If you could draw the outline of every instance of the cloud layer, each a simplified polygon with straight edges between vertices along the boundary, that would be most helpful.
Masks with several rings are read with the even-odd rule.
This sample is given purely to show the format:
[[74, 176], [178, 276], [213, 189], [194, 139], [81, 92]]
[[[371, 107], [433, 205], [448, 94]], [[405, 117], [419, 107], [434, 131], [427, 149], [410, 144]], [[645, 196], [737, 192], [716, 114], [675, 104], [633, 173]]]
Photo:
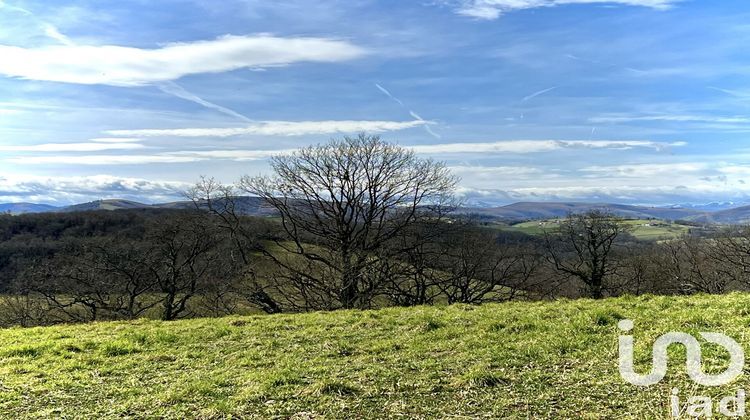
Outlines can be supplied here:
[[518, 10], [574, 4], [617, 4], [622, 5], [647, 7], [660, 10], [665, 10], [681, 0], [463, 0], [458, 2], [456, 10], [459, 14], [479, 19], [492, 20], [499, 18], [502, 14]]
[[98, 199], [119, 198], [158, 201], [179, 199], [183, 193], [190, 185], [186, 183], [163, 181], [156, 181], [137, 178], [119, 177], [103, 175], [94, 176], [62, 177], [37, 177], [33, 176], [15, 177], [0, 177], [0, 202], [17, 202], [28, 201], [64, 205]]
[[363, 121], [341, 120], [329, 120], [327, 121], [261, 121], [244, 127], [228, 128], [193, 128], [159, 129], [110, 130], [105, 133], [114, 136], [161, 137], [229, 137], [243, 135], [299, 136], [304, 135], [313, 135], [363, 132], [376, 133], [401, 130], [431, 124], [429, 121], [419, 120], [401, 122], [397, 121]]
[[476, 153], [535, 153], [577, 148], [582, 149], [611, 149], [624, 150], [636, 148], [645, 148], [657, 150], [662, 150], [674, 147], [686, 146], [686, 142], [673, 142], [669, 143], [644, 140], [625, 140], [621, 141], [611, 140], [513, 140], [511, 141], [504, 141], [480, 143], [450, 143], [413, 146], [411, 147], [416, 153], [431, 154]]
[[111, 45], [91, 46], [63, 45], [26, 48], [16, 46], [0, 45], [0, 74], [24, 79], [82, 84], [97, 84], [119, 86], [137, 86], [174, 80], [190, 74], [227, 72], [236, 69], [287, 65], [298, 62], [339, 62], [357, 58], [365, 54], [365, 50], [346, 41], [327, 38], [278, 37], [267, 35], [250, 36], [224, 36], [215, 40], [170, 44], [158, 49], [147, 49]]

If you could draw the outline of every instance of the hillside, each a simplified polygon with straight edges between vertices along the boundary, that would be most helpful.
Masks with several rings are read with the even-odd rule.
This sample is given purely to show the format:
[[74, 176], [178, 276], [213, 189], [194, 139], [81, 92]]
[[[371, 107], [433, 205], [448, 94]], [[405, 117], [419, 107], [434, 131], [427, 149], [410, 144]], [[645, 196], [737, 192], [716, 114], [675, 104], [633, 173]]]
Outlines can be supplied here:
[[56, 211], [67, 212], [87, 211], [104, 210], [135, 209], [142, 208], [146, 208], [150, 207], [149, 205], [128, 200], [116, 199], [110, 199], [106, 200], [100, 200], [84, 203], [64, 207]]
[[27, 213], [40, 213], [54, 211], [58, 209], [57, 207], [49, 205], [44, 204], [26, 203], [5, 203], [0, 205], [0, 213], [22, 214]]
[[706, 215], [706, 211], [696, 209], [682, 208], [638, 206], [608, 203], [559, 202], [521, 202], [499, 207], [492, 207], [488, 208], [470, 207], [460, 210], [465, 213], [475, 214], [507, 221], [513, 221], [545, 219], [564, 217], [571, 213], [581, 213], [596, 209], [609, 211], [621, 217], [633, 219], [646, 219], [650, 218], [672, 220], [693, 218]]
[[704, 223], [739, 224], [749, 223], [750, 219], [750, 206], [743, 206], [741, 207], [733, 208], [705, 214], [693, 217], [690, 220], [697, 222]]
[[[665, 297], [640, 296], [596, 301], [589, 300], [499, 304], [479, 306], [428, 307], [189, 320], [172, 322], [141, 321], [0, 330], [0, 411], [7, 418], [98, 417], [225, 418], [231, 416], [266, 418], [478, 417], [613, 418], [629, 415], [639, 418], [667, 417], [670, 392], [676, 386], [681, 392], [717, 396], [750, 387], [748, 374], [728, 386], [696, 389], [685, 375], [683, 351], [673, 352], [668, 376], [659, 384], [644, 389], [622, 382], [617, 370], [618, 319], [633, 319], [639, 373], [649, 369], [651, 345], [656, 337], [668, 331], [711, 331], [727, 333], [748, 348], [750, 341], [747, 329], [750, 302], [746, 294], [719, 296]], [[703, 358], [715, 368], [721, 354], [707, 346]]]

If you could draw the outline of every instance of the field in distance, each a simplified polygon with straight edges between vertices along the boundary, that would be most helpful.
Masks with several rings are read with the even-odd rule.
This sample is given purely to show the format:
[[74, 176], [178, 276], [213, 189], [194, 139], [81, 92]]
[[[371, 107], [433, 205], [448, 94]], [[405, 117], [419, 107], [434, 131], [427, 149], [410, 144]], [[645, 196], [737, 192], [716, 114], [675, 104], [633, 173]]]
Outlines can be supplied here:
[[[636, 220], [624, 220], [623, 223], [629, 226], [631, 234], [637, 238], [643, 240], [664, 240], [677, 238], [691, 231], [691, 229], [700, 229], [700, 228], [667, 221], [648, 219], [638, 219]], [[546, 219], [544, 220], [534, 220], [510, 225], [506, 224], [498, 223], [491, 224], [490, 226], [502, 230], [520, 232], [531, 235], [541, 235], [546, 231], [553, 232], [559, 225], [561, 219]]]
[[[655, 386], [637, 387], [623, 381], [618, 372], [618, 320], [633, 319], [637, 372], [647, 372], [651, 365], [651, 344], [664, 332], [722, 331], [749, 349], [750, 337], [746, 334], [750, 305], [747, 293], [723, 295], [701, 295], [673, 297], [631, 296], [611, 299], [444, 306], [187, 320], [167, 322], [145, 320], [0, 330], [0, 410], [6, 418], [91, 418], [114, 417], [158, 418], [273, 418], [494, 417], [543, 418], [668, 418], [671, 388], [678, 388], [684, 397], [695, 389], [686, 373], [684, 350], [671, 352], [668, 376]], [[746, 374], [730, 385], [698, 389], [700, 395], [722, 396], [750, 387], [750, 378]], [[719, 348], [706, 346], [703, 353], [705, 366], [721, 370], [729, 356]]]

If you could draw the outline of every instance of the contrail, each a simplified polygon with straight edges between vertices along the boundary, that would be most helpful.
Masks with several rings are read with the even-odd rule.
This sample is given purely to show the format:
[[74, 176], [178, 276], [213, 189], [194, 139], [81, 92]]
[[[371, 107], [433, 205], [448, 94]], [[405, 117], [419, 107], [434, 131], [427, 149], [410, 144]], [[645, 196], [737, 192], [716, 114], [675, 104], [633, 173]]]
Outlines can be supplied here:
[[637, 69], [630, 67], [623, 67], [615, 64], [594, 60], [579, 57], [572, 54], [565, 54], [565, 57], [574, 60], [588, 63], [607, 67], [614, 68], [618, 68], [626, 70], [634, 73], [641, 74], [647, 73], [646, 71]]
[[403, 102], [399, 99], [395, 97], [386, 89], [380, 85], [376, 83], [375, 86], [382, 92], [393, 100], [397, 102], [400, 106], [404, 107], [404, 106]]
[[[428, 121], [426, 121], [413, 111], [408, 109], [409, 114], [414, 118], [419, 121], [424, 122], [423, 126], [426, 132], [432, 136], [439, 139], [442, 137], [433, 131], [430, 127]], [[393, 95], [385, 88], [377, 83], [375, 83], [376, 88], [391, 99], [398, 103], [402, 108], [407, 108], [402, 101]]]
[[252, 120], [247, 117], [232, 110], [205, 100], [190, 92], [173, 82], [169, 81], [167, 82], [163, 82], [156, 85], [161, 91], [179, 98], [187, 100], [231, 116], [242, 120], [246, 122], [252, 122]]
[[740, 98], [742, 98], [746, 99], [750, 97], [750, 94], [745, 94], [747, 93], [740, 92], [733, 90], [726, 89], [710, 86], [706, 88], [709, 89], [721, 92], [728, 95]]
[[434, 137], [439, 139], [442, 137], [441, 136], [433, 131], [429, 126], [429, 122], [424, 120], [424, 119], [413, 111], [409, 110], [409, 114], [414, 118], [417, 120], [425, 123], [423, 126], [428, 133]]
[[76, 44], [59, 31], [57, 27], [36, 17], [31, 11], [17, 6], [13, 6], [0, 0], [0, 9], [5, 9], [19, 13], [29, 17], [41, 28], [46, 36], [59, 42], [64, 45], [71, 46]]
[[34, 16], [32, 15], [34, 14], [27, 10], [20, 7], [10, 5], [1, 0], [0, 1], [0, 9], [5, 8], [9, 10], [15, 11], [30, 16]]
[[522, 101], [526, 101], [551, 91], [557, 88], [559, 86], [554, 86], [537, 92], [535, 92], [523, 98]]

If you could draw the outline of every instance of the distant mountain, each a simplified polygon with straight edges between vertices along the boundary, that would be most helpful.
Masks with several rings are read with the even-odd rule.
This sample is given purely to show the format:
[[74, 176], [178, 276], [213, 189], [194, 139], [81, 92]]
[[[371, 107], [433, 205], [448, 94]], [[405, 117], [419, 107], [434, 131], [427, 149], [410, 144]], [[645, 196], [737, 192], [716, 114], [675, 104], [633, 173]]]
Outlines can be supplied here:
[[[50, 210], [43, 211], [74, 212], [106, 210], [149, 209], [195, 209], [195, 204], [190, 201], [182, 201], [152, 204], [148, 204], [122, 199], [109, 199], [105, 200], [100, 200], [57, 208], [50, 206]], [[275, 209], [262, 199], [257, 197], [235, 197], [233, 202], [235, 206], [235, 211], [240, 214], [247, 215], [265, 216], [276, 214]], [[218, 208], [228, 204], [225, 200], [220, 199], [214, 201], [213, 205]], [[203, 202], [198, 205], [203, 208], [207, 208], [207, 203]]]
[[108, 199], [106, 200], [100, 200], [84, 203], [69, 206], [58, 209], [57, 211], [64, 212], [96, 211], [97, 210], [115, 210], [128, 209], [149, 208], [152, 206], [132, 201], [119, 199]]
[[45, 204], [25, 203], [7, 203], [3, 204], [0, 204], [0, 213], [22, 214], [25, 213], [36, 213], [49, 212], [54, 211], [58, 209], [57, 207]]
[[[458, 210], [459, 214], [472, 215], [507, 222], [564, 217], [571, 213], [580, 213], [596, 209], [605, 210], [626, 218], [677, 220], [686, 220], [698, 223], [714, 223], [729, 224], [750, 223], [750, 206], [745, 206], [713, 211], [709, 209], [726, 207], [730, 203], [712, 203], [701, 205], [678, 205], [663, 207], [627, 205], [607, 203], [565, 202], [520, 202], [500, 207], [463, 207]], [[62, 207], [57, 207], [43, 204], [21, 203], [0, 204], [0, 213], [9, 212], [13, 214], [51, 212], [66, 212], [137, 209], [194, 209], [194, 203], [189, 201], [178, 201], [151, 205], [123, 199], [108, 199]], [[276, 215], [276, 210], [261, 197], [234, 197], [234, 203], [239, 214], [259, 216]], [[218, 207], [228, 204], [221, 200], [215, 200], [214, 205]], [[198, 203], [204, 209], [207, 203]]]
[[629, 218], [650, 218], [676, 220], [681, 219], [688, 219], [704, 215], [706, 212], [701, 210], [681, 208], [638, 206], [607, 203], [561, 202], [520, 202], [505, 206], [489, 208], [481, 207], [473, 207], [463, 208], [458, 211], [467, 214], [473, 214], [500, 219], [506, 221], [514, 221], [563, 217], [571, 213], [581, 213], [596, 209], [609, 211], [619, 216]]
[[[265, 200], [258, 197], [242, 196], [233, 198], [233, 203], [236, 213], [246, 215], [265, 216], [274, 215], [278, 212]], [[156, 204], [151, 207], [173, 209], [194, 209], [196, 204], [191, 201], [180, 201], [178, 202]], [[229, 204], [226, 200], [218, 199], [211, 204], [217, 209]], [[208, 206], [206, 202], [199, 202], [199, 206], [204, 209]]]
[[675, 208], [681, 208], [697, 210], [701, 210], [710, 212], [729, 209], [750, 205], [750, 203], [744, 202], [737, 203], [735, 202], [728, 201], [726, 202], [714, 202], [698, 204], [694, 203], [690, 203], [676, 204], [668, 207]]
[[746, 224], [750, 223], [750, 206], [743, 206], [730, 209], [707, 213], [688, 219], [692, 221], [701, 223], [738, 224]]

